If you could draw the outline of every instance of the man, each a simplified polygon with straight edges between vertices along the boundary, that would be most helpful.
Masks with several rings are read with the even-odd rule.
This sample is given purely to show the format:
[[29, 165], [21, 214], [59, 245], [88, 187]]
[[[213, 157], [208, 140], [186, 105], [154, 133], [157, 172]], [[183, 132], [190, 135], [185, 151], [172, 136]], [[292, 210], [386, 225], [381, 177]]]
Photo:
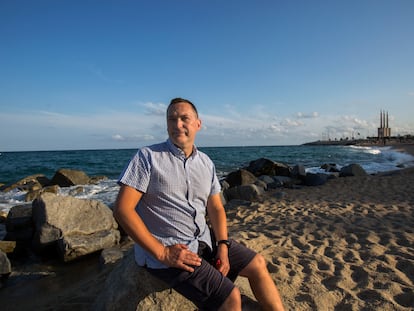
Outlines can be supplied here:
[[[241, 295], [233, 282], [238, 275], [248, 278], [254, 294], [264, 310], [283, 310], [283, 306], [277, 289], [267, 270], [264, 257], [228, 238], [226, 215], [220, 196], [220, 185], [215, 172], [214, 164], [207, 155], [199, 151], [194, 144], [195, 138], [202, 125], [196, 107], [186, 99], [177, 98], [172, 100], [167, 110], [167, 127], [169, 139], [163, 143], [141, 148], [133, 158], [121, 175], [119, 182], [121, 186], [114, 210], [114, 216], [124, 229], [135, 242], [135, 258], [138, 265], [146, 267], [148, 271], [164, 281], [193, 302], [202, 310], [241, 310]], [[211, 232], [206, 221], [207, 214], [212, 228]]]

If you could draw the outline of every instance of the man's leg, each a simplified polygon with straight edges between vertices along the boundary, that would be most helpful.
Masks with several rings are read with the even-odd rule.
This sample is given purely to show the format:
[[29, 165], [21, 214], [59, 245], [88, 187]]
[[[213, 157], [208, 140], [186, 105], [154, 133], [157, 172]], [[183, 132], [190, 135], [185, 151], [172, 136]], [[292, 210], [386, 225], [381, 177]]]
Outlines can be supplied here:
[[203, 310], [234, 310], [241, 311], [241, 299], [240, 292], [229, 279], [225, 278], [221, 273], [204, 259], [201, 266], [195, 267], [195, 271], [191, 273], [183, 270], [173, 268], [163, 269], [146, 269], [152, 274], [165, 282], [185, 297], [193, 302], [199, 308]]
[[266, 266], [266, 262], [263, 256], [258, 253], [249, 264], [240, 272], [240, 276], [247, 277], [253, 292], [259, 303], [262, 306], [263, 310], [281, 311], [285, 309], [284, 308], [278, 291], [276, 286], [269, 273]]
[[234, 288], [230, 294], [218, 310], [219, 311], [240, 311], [242, 310], [241, 305], [241, 294], [238, 288], [234, 286]]

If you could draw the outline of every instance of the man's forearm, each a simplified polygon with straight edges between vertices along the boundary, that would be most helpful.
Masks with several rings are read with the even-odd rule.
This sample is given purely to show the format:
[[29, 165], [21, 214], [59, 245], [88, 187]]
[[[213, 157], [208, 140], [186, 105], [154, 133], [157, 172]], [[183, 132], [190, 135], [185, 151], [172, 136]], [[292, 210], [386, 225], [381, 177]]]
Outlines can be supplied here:
[[135, 213], [130, 215], [126, 215], [121, 212], [117, 212], [114, 216], [125, 231], [131, 238], [132, 240], [143, 248], [158, 260], [162, 259], [164, 252], [164, 245], [154, 237], [143, 222], [141, 218]]

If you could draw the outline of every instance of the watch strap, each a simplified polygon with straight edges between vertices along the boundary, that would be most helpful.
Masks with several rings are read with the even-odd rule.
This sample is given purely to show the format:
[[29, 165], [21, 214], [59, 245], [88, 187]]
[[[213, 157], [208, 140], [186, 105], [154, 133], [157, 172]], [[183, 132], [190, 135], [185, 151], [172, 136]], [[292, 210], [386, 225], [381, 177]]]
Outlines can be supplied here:
[[227, 245], [228, 248], [230, 245], [230, 241], [228, 240], [220, 240], [216, 242], [216, 244], [217, 248], [220, 244], [224, 244]]

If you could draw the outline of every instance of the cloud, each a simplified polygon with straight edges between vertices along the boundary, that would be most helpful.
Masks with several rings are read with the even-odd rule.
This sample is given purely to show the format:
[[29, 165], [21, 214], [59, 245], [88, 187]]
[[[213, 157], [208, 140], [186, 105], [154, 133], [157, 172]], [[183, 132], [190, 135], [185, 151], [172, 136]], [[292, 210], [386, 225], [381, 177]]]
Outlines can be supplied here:
[[318, 112], [306, 113], [298, 112], [296, 115], [297, 118], [315, 118], [319, 117], [319, 113]]
[[123, 136], [119, 134], [116, 134], [112, 136], [112, 139], [116, 141], [125, 141], [125, 137], [123, 137]]
[[[50, 140], [49, 150], [88, 148], [134, 148], [162, 141], [167, 138], [165, 115], [166, 105], [151, 103], [139, 104], [145, 108], [136, 113], [117, 111], [101, 111], [95, 114], [83, 115], [73, 115], [44, 111], [21, 113], [0, 114], [0, 132], [8, 134], [0, 136], [0, 147], [4, 150], [39, 150]], [[265, 114], [259, 109], [249, 108], [249, 113], [243, 112], [242, 108], [229, 107], [230, 111], [220, 111], [215, 114], [201, 114], [202, 128], [197, 137], [197, 145], [202, 146], [276, 145], [300, 144], [311, 141], [330, 138], [337, 139], [354, 136], [360, 133], [360, 137], [375, 135], [378, 125], [375, 116], [369, 119], [348, 115], [321, 115], [313, 113], [306, 116], [302, 113], [295, 117], [281, 116], [270, 113]], [[392, 129], [395, 134], [401, 133], [405, 134], [410, 130], [410, 126], [402, 123]]]
[[292, 120], [289, 118], [285, 118], [287, 119], [284, 119], [281, 123], [282, 126], [287, 127], [297, 127], [302, 126], [305, 124], [303, 123], [298, 120]]
[[168, 106], [162, 103], [157, 103], [147, 102], [149, 103], [144, 103], [143, 105], [145, 108], [147, 116], [148, 115], [162, 116], [165, 117], [167, 108]]
[[146, 134], [138, 134], [129, 136], [125, 136], [118, 134], [112, 135], [112, 137], [113, 141], [132, 142], [140, 142], [153, 141], [157, 138], [152, 135]]

